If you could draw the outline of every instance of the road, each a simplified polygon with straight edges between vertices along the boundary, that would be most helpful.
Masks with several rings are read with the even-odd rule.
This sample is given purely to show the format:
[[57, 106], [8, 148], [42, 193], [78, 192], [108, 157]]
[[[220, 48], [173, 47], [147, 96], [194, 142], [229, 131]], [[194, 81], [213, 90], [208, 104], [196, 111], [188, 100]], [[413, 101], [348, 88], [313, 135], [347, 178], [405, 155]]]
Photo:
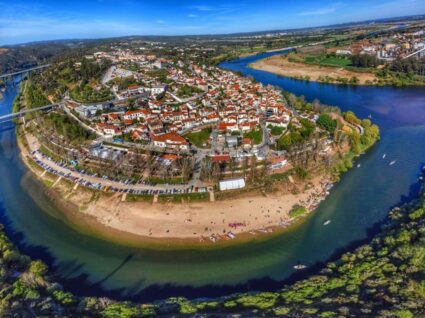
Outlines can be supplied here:
[[[103, 189], [109, 186], [109, 191], [113, 192], [134, 191], [146, 191], [150, 190], [155, 191], [163, 191], [161, 192], [176, 190], [187, 191], [194, 182], [190, 184], [173, 185], [163, 184], [154, 185], [138, 184], [129, 184], [127, 185], [121, 182], [105, 179], [98, 177], [81, 173], [70, 169], [66, 166], [62, 166], [48, 158], [39, 151], [40, 145], [38, 139], [31, 134], [27, 133], [26, 136], [29, 148], [33, 158], [42, 168], [50, 172], [74, 182], [76, 178], [81, 185], [85, 182], [91, 182], [92, 188]], [[100, 188], [96, 186], [100, 184]]]

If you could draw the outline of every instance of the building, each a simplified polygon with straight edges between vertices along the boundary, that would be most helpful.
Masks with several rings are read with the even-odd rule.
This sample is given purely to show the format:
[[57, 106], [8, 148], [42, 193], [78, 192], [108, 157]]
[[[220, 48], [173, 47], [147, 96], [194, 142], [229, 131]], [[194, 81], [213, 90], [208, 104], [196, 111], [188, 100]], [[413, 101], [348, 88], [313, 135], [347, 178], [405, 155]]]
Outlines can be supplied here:
[[229, 148], [236, 147], [239, 145], [239, 140], [238, 136], [226, 136], [225, 141], [226, 139], [226, 143]]
[[242, 178], [237, 178], [239, 179], [235, 179], [223, 180], [219, 182], [219, 187], [220, 191], [232, 190], [244, 188], [246, 184], [245, 185], [245, 180]]
[[167, 147], [175, 149], [184, 150], [188, 150], [189, 148], [189, 143], [186, 141], [187, 140], [176, 133], [167, 133], [162, 135], [154, 136], [152, 138], [154, 146], [165, 148]]

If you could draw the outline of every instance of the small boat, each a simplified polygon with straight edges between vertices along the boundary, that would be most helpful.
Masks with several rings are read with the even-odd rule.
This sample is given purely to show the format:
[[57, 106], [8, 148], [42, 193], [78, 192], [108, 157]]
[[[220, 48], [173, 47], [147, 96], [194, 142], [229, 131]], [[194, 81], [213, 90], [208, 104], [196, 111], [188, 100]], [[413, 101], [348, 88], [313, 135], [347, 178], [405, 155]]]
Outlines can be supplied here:
[[331, 220], [327, 220], [322, 224], [325, 226], [331, 223]]
[[394, 165], [396, 162], [396, 160], [392, 161], [389, 163], [389, 166]]
[[385, 159], [386, 158], [386, 154], [384, 153], [382, 157], [382, 159]]
[[233, 239], [237, 236], [234, 234], [235, 233], [230, 232], [226, 235], [230, 238]]
[[292, 267], [297, 270], [301, 270], [307, 268], [307, 266], [303, 264], [298, 264]]
[[357, 163], [357, 168], [360, 168], [361, 166], [360, 162], [358, 165]]

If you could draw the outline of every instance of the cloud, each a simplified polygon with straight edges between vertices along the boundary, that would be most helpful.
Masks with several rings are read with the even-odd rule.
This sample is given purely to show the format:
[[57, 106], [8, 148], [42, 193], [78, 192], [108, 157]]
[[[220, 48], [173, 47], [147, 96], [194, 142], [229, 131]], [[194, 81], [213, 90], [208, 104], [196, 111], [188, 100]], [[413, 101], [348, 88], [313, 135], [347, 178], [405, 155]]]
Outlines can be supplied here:
[[190, 18], [195, 18], [198, 16], [194, 14], [188, 14], [187, 17]]
[[313, 11], [308, 11], [302, 12], [298, 15], [303, 16], [309, 16], [320, 15], [324, 15], [332, 13], [336, 11], [336, 8], [324, 8], [322, 9], [315, 10]]
[[336, 2], [338, 3], [334, 3], [332, 6], [320, 8], [315, 10], [307, 11], [302, 12], [297, 15], [301, 16], [310, 16], [325, 15], [333, 13], [340, 7], [344, 5], [343, 4], [342, 2]]
[[156, 23], [159, 24], [166, 24], [166, 21], [162, 20], [156, 20]]
[[193, 5], [195, 6], [190, 6], [189, 9], [200, 11], [215, 11], [216, 9], [215, 7], [207, 5]]

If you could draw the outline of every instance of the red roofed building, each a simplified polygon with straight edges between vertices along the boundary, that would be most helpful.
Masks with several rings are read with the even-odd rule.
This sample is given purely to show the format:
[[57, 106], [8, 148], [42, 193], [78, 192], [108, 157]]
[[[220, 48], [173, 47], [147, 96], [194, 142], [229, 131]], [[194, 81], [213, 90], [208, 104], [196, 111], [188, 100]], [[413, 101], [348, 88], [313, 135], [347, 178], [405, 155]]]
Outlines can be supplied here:
[[118, 127], [113, 125], [109, 125], [104, 123], [98, 123], [97, 126], [104, 134], [113, 136], [120, 135], [122, 134], [122, 130]]
[[212, 155], [211, 158], [213, 162], [219, 162], [217, 163], [226, 162], [230, 162], [231, 158], [229, 154], [221, 154], [217, 155]]
[[124, 113], [123, 118], [126, 120], [132, 120], [142, 118], [146, 119], [150, 114], [151, 113], [149, 110], [145, 109], [141, 109], [137, 110], [127, 111], [128, 112]]
[[233, 131], [237, 131], [239, 129], [237, 124], [236, 123], [232, 123], [220, 122], [219, 125], [219, 131], [222, 132]]
[[172, 133], [168, 133], [161, 135], [155, 136], [152, 136], [153, 144], [158, 147], [166, 148], [166, 147], [175, 149], [184, 150], [188, 150], [189, 148], [189, 144], [186, 140], [186, 139], [182, 137], [178, 134], [174, 132], [170, 132]]

